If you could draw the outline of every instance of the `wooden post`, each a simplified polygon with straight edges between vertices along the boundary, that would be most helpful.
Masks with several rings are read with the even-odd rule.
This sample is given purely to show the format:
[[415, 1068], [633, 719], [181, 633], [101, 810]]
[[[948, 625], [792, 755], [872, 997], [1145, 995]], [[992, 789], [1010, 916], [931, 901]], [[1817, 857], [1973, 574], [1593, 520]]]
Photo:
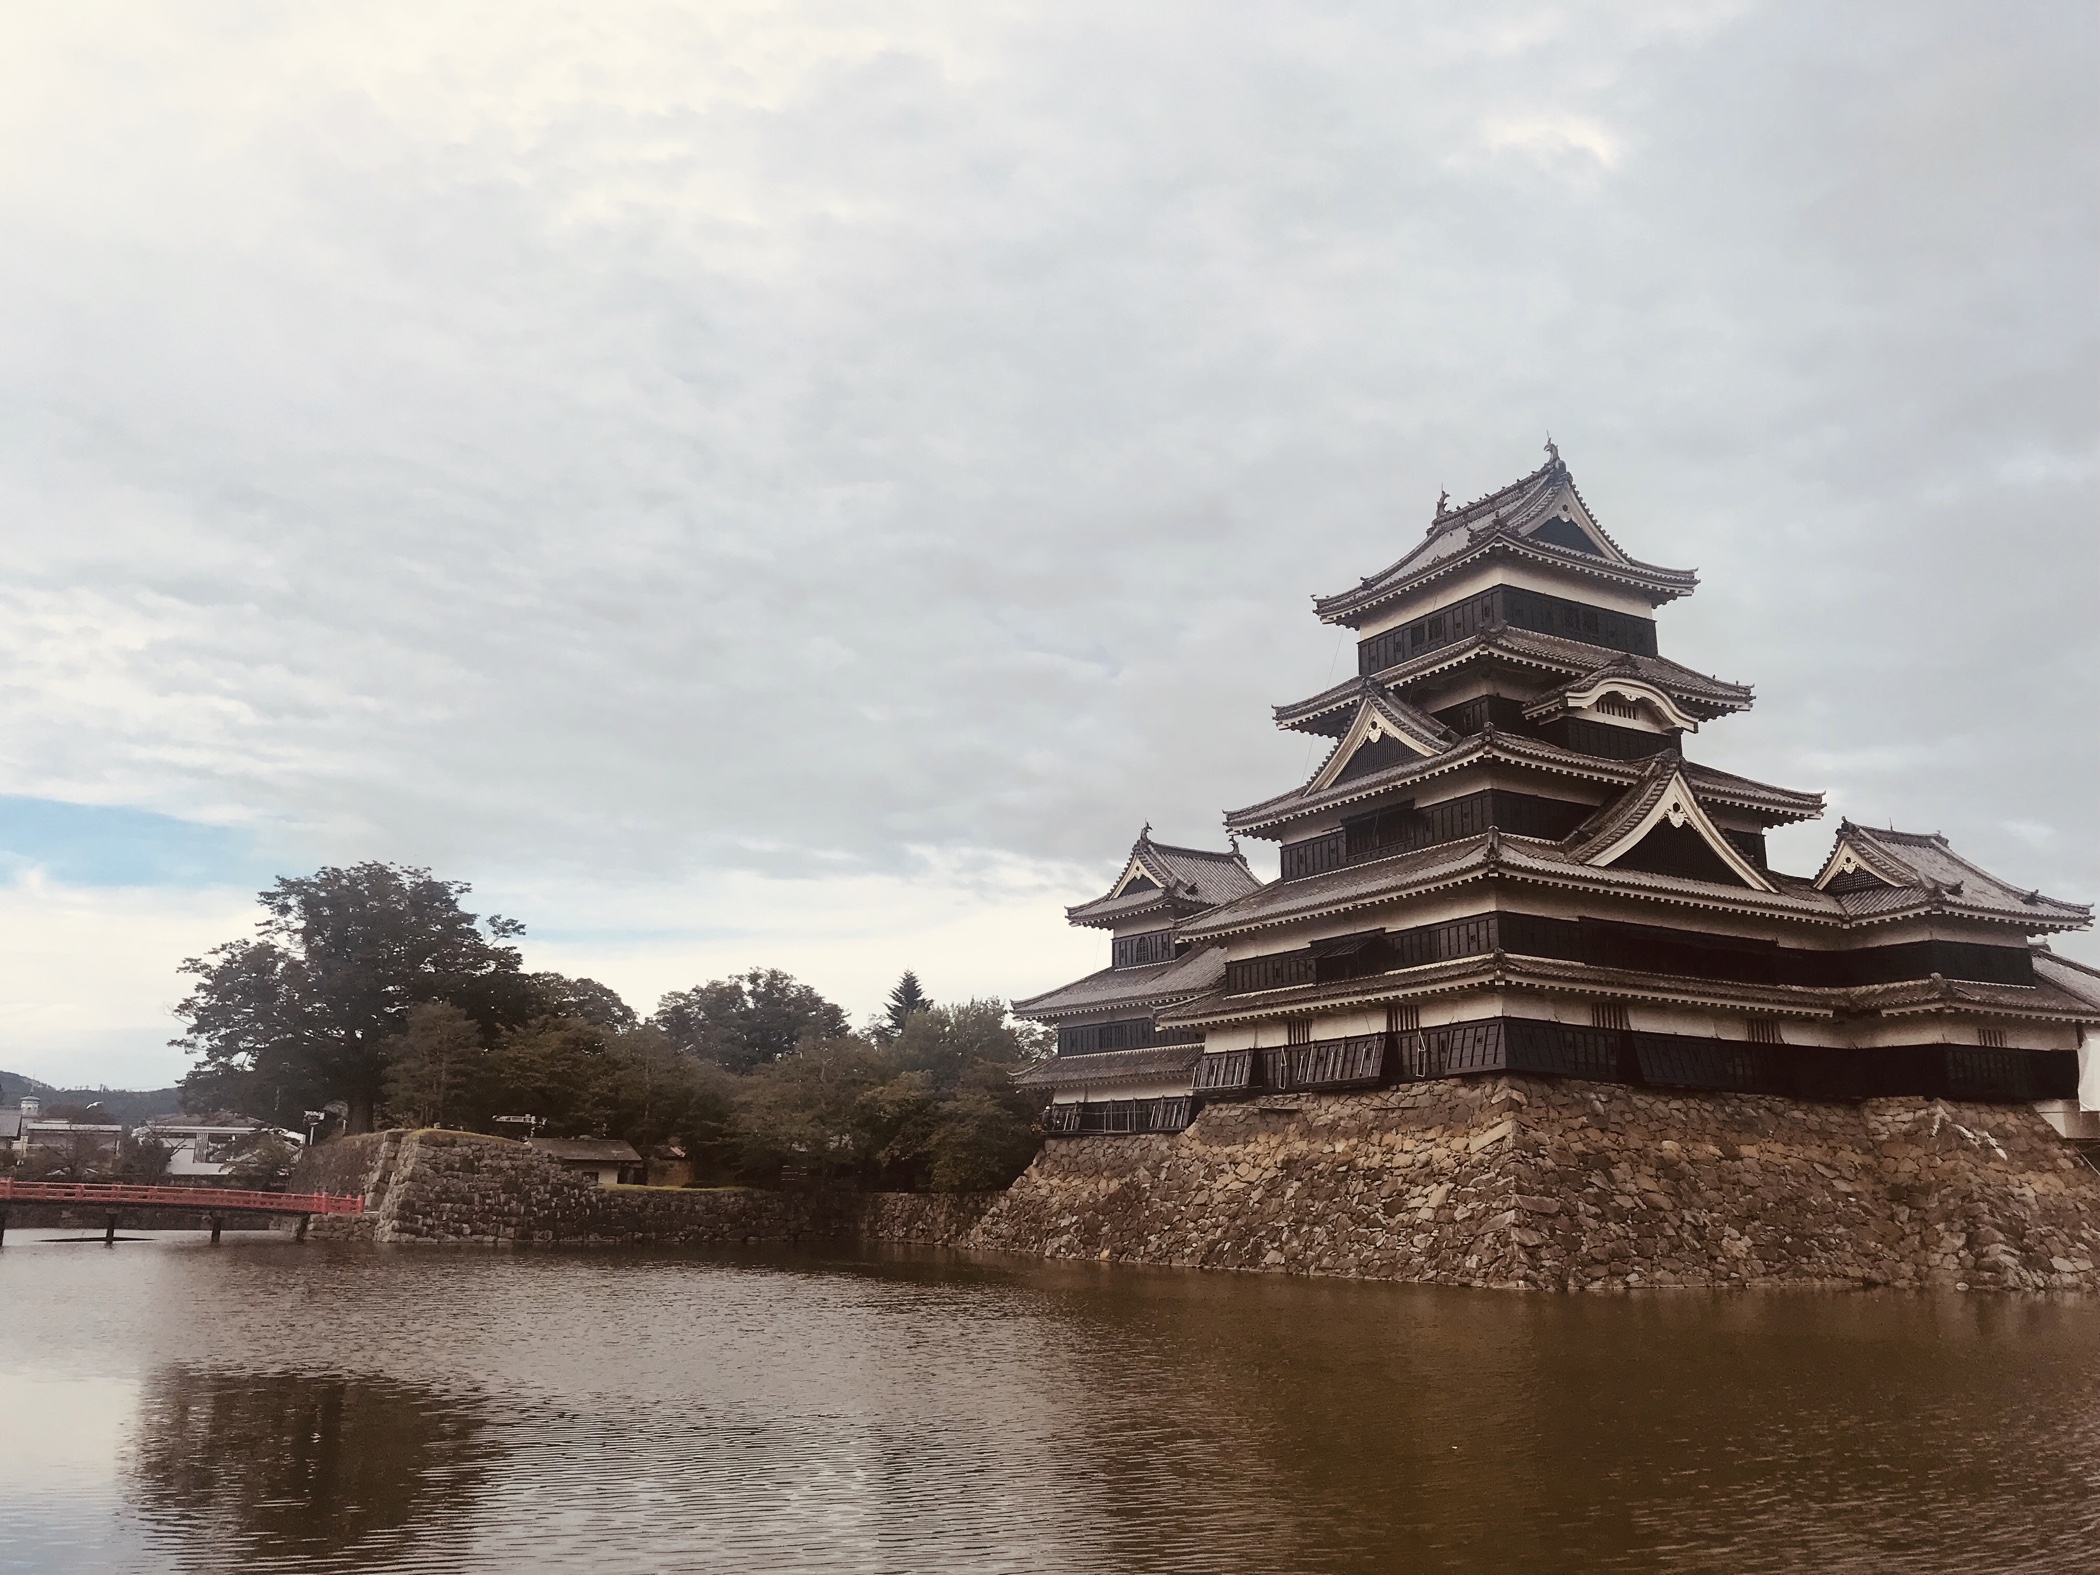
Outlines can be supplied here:
[[115, 1245], [118, 1216], [113, 1212], [106, 1215], [106, 1227], [104, 1241], [105, 1246], [111, 1246]]
[[308, 1227], [311, 1218], [311, 1214], [301, 1214], [299, 1223], [295, 1233], [295, 1241], [302, 1242], [306, 1240]]
[[222, 1217], [214, 1213], [210, 1218], [210, 1243], [218, 1246], [221, 1237]]
[[4, 1240], [8, 1218], [8, 1211], [0, 1208], [0, 1244], [4, 1244]]

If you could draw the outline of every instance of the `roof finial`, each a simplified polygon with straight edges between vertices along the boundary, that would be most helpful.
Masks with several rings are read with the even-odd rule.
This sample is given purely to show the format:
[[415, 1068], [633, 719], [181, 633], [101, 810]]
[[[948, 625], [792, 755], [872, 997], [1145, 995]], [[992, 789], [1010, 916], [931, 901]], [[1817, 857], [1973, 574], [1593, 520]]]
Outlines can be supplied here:
[[1448, 511], [1448, 502], [1449, 496], [1448, 489], [1441, 489], [1435, 511], [1435, 517], [1442, 518]]
[[1148, 841], [1152, 829], [1151, 824], [1148, 819], [1144, 824], [1141, 830], [1139, 841], [1141, 842]]
[[1558, 464], [1560, 460], [1560, 455], [1557, 446], [1551, 438], [1550, 429], [1546, 433], [1545, 451], [1552, 463]]

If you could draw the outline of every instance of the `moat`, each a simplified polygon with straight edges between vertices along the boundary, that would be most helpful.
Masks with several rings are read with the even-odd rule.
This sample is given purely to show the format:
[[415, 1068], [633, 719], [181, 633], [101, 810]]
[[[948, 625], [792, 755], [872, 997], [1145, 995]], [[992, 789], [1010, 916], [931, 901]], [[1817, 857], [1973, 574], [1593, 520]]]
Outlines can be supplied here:
[[219, 1249], [183, 1234], [105, 1248], [27, 1229], [0, 1248], [0, 1388], [11, 1444], [0, 1460], [0, 1570], [46, 1572], [198, 1570], [1110, 1571], [2086, 1569], [2100, 1533], [2100, 1304], [2088, 1297], [1687, 1290], [1573, 1297], [1062, 1263], [914, 1249], [496, 1253], [374, 1249], [231, 1233]]

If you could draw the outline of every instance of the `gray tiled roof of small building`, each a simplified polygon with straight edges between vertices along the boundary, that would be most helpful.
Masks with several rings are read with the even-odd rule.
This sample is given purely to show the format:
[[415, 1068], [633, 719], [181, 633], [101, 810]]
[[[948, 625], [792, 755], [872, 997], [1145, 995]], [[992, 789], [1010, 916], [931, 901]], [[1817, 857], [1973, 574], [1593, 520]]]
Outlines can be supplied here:
[[1050, 1058], [1014, 1076], [1016, 1086], [1048, 1088], [1170, 1077], [1189, 1072], [1203, 1052], [1200, 1044], [1159, 1046], [1081, 1056]]
[[1098, 924], [1107, 919], [1139, 915], [1156, 906], [1168, 914], [1201, 910], [1246, 893], [1261, 884], [1236, 848], [1225, 853], [1154, 842], [1148, 826], [1138, 837], [1125, 861], [1126, 871], [1134, 861], [1161, 889], [1108, 895], [1067, 908], [1068, 923]]
[[2038, 977], [2045, 977], [2058, 988], [2077, 999], [2088, 1009], [2100, 1016], [2100, 970], [2059, 955], [2044, 947], [2036, 947], [2031, 955]]
[[1120, 1007], [1137, 1007], [1177, 1001], [1212, 990], [1223, 978], [1225, 955], [1221, 947], [1201, 946], [1172, 961], [1136, 968], [1104, 969], [1036, 996], [1012, 1003], [1011, 1010], [1015, 1016], [1046, 1019]]
[[1156, 908], [1168, 922], [1177, 914], [1199, 912], [1215, 905], [1201, 900], [1193, 895], [1156, 886], [1148, 886], [1139, 890], [1129, 890], [1117, 896], [1104, 896], [1066, 909], [1067, 922], [1082, 925], [1089, 924], [1098, 925], [1127, 918], [1136, 918]]
[[536, 1151], [561, 1160], [595, 1161], [633, 1164], [641, 1161], [641, 1155], [625, 1140], [605, 1138], [557, 1138], [535, 1137], [529, 1140], [529, 1146]]
[[1169, 870], [1182, 878], [1186, 888], [1193, 887], [1195, 896], [1213, 903], [1228, 901], [1262, 885], [1246, 864], [1243, 856], [1236, 851], [1220, 853], [1147, 841], [1148, 850]]
[[[1881, 857], [1911, 871], [1920, 886], [1935, 887], [1957, 906], [2018, 913], [2048, 914], [2060, 918], [2090, 917], [2092, 907], [2043, 896], [2038, 890], [2024, 890], [1989, 873], [1954, 851], [1942, 835], [1882, 830], [1847, 822], [1840, 827], [1839, 840], [1866, 844]], [[1889, 893], [1911, 888], [1897, 887], [1843, 893], [1840, 898], [1850, 912], [1874, 912], [1886, 907]]]

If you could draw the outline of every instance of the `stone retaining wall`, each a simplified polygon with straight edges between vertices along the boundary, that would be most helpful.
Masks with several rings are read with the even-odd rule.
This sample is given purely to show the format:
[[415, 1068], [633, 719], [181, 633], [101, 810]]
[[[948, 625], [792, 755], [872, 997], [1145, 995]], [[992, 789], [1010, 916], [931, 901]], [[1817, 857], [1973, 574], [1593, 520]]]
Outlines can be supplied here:
[[2100, 1247], [2100, 1176], [2030, 1109], [1899, 1098], [1831, 1105], [1724, 1093], [1670, 1094], [1621, 1086], [1511, 1076], [1413, 1085], [1368, 1094], [1281, 1096], [1206, 1108], [1183, 1134], [1055, 1139], [966, 1239], [965, 1245], [1040, 1255], [1491, 1286], [1581, 1289], [1650, 1285], [1820, 1284], [2095, 1289]]
[[2100, 1175], [2029, 1108], [1904, 1099], [1825, 1104], [1725, 1093], [1672, 1094], [1623, 1086], [1510, 1076], [1412, 1085], [1368, 1094], [1279, 1096], [1206, 1108], [1184, 1133], [1052, 1140], [1007, 1193], [963, 1195], [788, 1193], [735, 1189], [601, 1188], [515, 1141], [446, 1131], [391, 1132], [326, 1144], [305, 1162], [295, 1187], [366, 1193], [363, 1219], [316, 1219], [313, 1233], [389, 1242], [655, 1244], [864, 1239], [924, 1242], [1044, 1256], [1504, 1287], [1594, 1289], [1661, 1285], [1825, 1284], [2100, 1290]]
[[749, 1243], [851, 1238], [954, 1244], [980, 1220], [995, 1195], [933, 1195], [626, 1187], [606, 1188], [514, 1140], [441, 1130], [388, 1131], [329, 1142], [304, 1160], [293, 1184], [297, 1189], [364, 1193], [364, 1216], [315, 1219], [310, 1233], [326, 1238], [408, 1243], [588, 1245]]

